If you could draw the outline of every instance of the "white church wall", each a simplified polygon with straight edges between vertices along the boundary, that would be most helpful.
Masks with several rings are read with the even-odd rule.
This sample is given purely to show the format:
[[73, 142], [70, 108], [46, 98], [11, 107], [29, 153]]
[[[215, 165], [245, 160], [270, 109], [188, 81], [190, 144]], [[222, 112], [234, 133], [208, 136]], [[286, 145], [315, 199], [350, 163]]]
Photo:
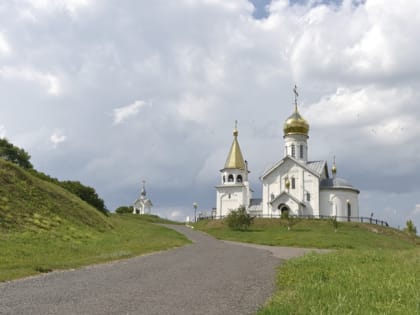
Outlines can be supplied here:
[[[311, 173], [306, 171], [304, 173], [304, 184], [303, 199], [302, 199], [306, 206], [303, 211], [302, 215], [319, 215], [319, 178]], [[309, 201], [308, 198], [308, 192], [309, 194]]]
[[269, 203], [273, 199], [271, 196], [275, 197], [279, 195], [280, 191], [280, 174], [278, 170], [274, 170], [274, 171], [264, 178], [263, 183], [263, 214], [266, 215], [270, 215], [272, 211], [271, 207]]
[[321, 190], [320, 193], [320, 204], [319, 215], [332, 216], [336, 216], [337, 214], [336, 207], [336, 199], [337, 199], [334, 193], [330, 190]]
[[321, 191], [320, 214], [327, 216], [333, 216], [342, 217], [337, 220], [346, 221], [348, 216], [348, 204], [350, 204], [351, 210], [351, 217], [359, 217], [358, 193], [355, 191], [347, 189], [326, 189]]
[[229, 214], [231, 210], [235, 210], [241, 206], [249, 206], [249, 200], [247, 200], [248, 193], [247, 192], [247, 185], [240, 185], [232, 186], [226, 185], [222, 187], [219, 186], [217, 192], [217, 205], [216, 216], [225, 216]]
[[[285, 191], [306, 205], [305, 209], [299, 214], [311, 215], [319, 213], [319, 181], [318, 177], [309, 172], [291, 160], [287, 160], [276, 169], [275, 169], [263, 179], [263, 211], [264, 215], [268, 215], [275, 214], [276, 209], [275, 209], [270, 205], [270, 201], [284, 191]], [[288, 179], [290, 184], [288, 189], [286, 186], [286, 179]], [[311, 194], [308, 202], [307, 193]], [[295, 184], [293, 188], [293, 177]]]
[[[290, 185], [289, 189], [287, 190], [289, 194], [296, 198], [298, 200], [304, 202], [304, 198], [305, 184], [304, 180], [305, 176], [305, 171], [303, 168], [296, 164], [294, 164], [290, 169], [287, 175], [288, 179], [289, 179]], [[295, 183], [294, 188], [293, 185], [293, 179]]]

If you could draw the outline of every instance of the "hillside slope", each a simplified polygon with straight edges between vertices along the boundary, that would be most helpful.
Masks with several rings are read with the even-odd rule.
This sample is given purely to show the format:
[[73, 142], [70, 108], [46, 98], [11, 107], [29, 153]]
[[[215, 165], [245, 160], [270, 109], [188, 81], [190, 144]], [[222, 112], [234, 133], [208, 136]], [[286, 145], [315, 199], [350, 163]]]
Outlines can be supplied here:
[[9, 162], [0, 159], [0, 231], [27, 230], [47, 230], [64, 225], [84, 226], [93, 228], [100, 231], [112, 228], [107, 217], [79, 198], [66, 190], [52, 183], [47, 182], [35, 177], [23, 169]]

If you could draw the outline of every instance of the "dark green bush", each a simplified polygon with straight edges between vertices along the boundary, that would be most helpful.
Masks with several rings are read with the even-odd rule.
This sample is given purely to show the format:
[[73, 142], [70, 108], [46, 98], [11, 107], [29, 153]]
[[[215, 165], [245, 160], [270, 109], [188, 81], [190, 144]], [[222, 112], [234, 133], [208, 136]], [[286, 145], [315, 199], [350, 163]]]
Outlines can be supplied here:
[[30, 161], [31, 156], [24, 150], [20, 148], [15, 146], [6, 139], [4, 138], [0, 138], [0, 158], [2, 158], [6, 160], [16, 164], [26, 169], [30, 169], [34, 168]]
[[118, 214], [122, 214], [133, 213], [133, 207], [129, 206], [121, 206], [119, 207], [114, 211]]
[[245, 230], [249, 228], [253, 221], [254, 217], [250, 216], [246, 211], [245, 207], [241, 206], [236, 210], [232, 210], [226, 218], [225, 221], [229, 227], [230, 228], [236, 230]]

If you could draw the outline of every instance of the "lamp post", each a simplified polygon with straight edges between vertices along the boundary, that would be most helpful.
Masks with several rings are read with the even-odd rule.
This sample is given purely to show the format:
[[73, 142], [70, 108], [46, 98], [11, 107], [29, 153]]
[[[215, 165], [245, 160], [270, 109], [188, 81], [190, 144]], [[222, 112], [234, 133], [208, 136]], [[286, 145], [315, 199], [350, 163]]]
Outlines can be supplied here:
[[194, 212], [194, 222], [197, 222], [196, 217], [196, 211], [198, 207], [198, 205], [195, 201], [193, 204]]

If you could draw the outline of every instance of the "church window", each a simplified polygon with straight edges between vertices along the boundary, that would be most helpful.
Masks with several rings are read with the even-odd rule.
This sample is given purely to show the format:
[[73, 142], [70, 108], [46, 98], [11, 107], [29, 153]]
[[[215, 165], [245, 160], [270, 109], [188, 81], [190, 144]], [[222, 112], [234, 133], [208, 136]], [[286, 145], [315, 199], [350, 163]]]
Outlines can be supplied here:
[[306, 198], [309, 203], [311, 196], [309, 192], [306, 193]]
[[237, 182], [240, 183], [242, 182], [242, 177], [243, 176], [239, 175], [237, 177]]
[[350, 221], [351, 213], [351, 206], [350, 202], [347, 202], [347, 211], [348, 221]]
[[292, 182], [291, 183], [292, 189], [295, 189], [296, 187], [296, 181], [294, 177], [292, 177]]
[[231, 199], [231, 194], [228, 194], [228, 198]]
[[234, 182], [234, 178], [232, 174], [231, 173], [228, 177], [228, 182]]
[[303, 149], [304, 151], [304, 147], [301, 143], [300, 148], [300, 158], [303, 159], [304, 155]]
[[291, 155], [294, 159], [295, 157], [295, 146], [293, 143], [291, 146]]
[[226, 179], [225, 175], [224, 177], [223, 175], [223, 183], [225, 183]]

